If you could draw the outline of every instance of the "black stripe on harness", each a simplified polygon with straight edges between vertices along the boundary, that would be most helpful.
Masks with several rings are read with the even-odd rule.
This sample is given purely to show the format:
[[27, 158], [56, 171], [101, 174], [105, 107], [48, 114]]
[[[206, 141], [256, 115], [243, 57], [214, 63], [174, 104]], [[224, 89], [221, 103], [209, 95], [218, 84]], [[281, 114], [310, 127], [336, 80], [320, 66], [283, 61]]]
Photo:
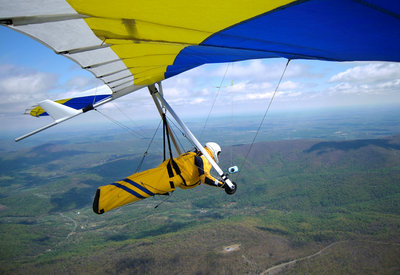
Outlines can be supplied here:
[[173, 169], [172, 171], [171, 161], [169, 161], [167, 165], [167, 169], [169, 177], [169, 178], [173, 178], [174, 176]]
[[181, 171], [179, 167], [176, 162], [172, 159], [171, 158], [172, 165], [177, 175], [180, 175], [181, 173]]
[[[168, 173], [170, 178], [174, 177], [173, 170], [172, 172], [172, 167], [175, 171], [176, 174], [179, 175], [182, 180], [184, 185], [187, 186], [185, 179], [182, 177], [181, 172], [179, 167], [173, 159], [170, 141], [170, 134], [168, 128], [168, 124], [166, 118], [165, 113], [162, 114], [163, 124], [164, 136], [166, 136], [167, 137], [169, 153], [170, 155], [170, 160], [167, 166]], [[165, 158], [165, 139], [164, 141], [164, 160]], [[171, 163], [172, 161], [172, 166], [171, 168]]]
[[179, 175], [182, 180], [184, 185], [187, 186], [186, 182], [182, 175], [180, 173]]
[[196, 155], [195, 158], [195, 166], [199, 167], [198, 168], [199, 177], [200, 175], [201, 177], [204, 173], [204, 166], [203, 159], [199, 156]]
[[186, 182], [182, 175], [181, 176], [181, 171], [179, 167], [176, 162], [172, 159], [171, 158], [172, 165], [177, 175], [179, 175], [182, 180], [184, 185], [187, 186]]
[[[170, 178], [174, 177], [173, 169], [174, 170], [175, 170], [176, 175], [178, 175], [182, 180], [184, 185], [187, 186], [186, 181], [181, 174], [181, 170], [180, 169], [176, 162], [172, 159], [171, 158], [167, 165], [167, 168], [168, 174]], [[172, 162], [172, 166], [171, 164]]]
[[174, 167], [175, 173], [179, 176], [180, 176], [183, 182], [183, 185], [187, 186], [186, 181], [182, 176], [181, 174], [181, 170], [178, 165], [173, 159], [172, 162], [172, 167]]

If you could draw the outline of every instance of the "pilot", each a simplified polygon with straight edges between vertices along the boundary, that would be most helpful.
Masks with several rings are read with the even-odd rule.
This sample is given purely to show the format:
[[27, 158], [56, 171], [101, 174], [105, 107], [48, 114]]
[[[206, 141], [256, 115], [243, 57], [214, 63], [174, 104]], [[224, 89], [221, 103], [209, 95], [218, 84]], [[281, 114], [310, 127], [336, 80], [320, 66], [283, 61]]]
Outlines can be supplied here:
[[[122, 180], [98, 188], [93, 203], [93, 209], [95, 213], [100, 214], [132, 202], [156, 195], [169, 195], [169, 192], [173, 191], [178, 187], [184, 189], [194, 188], [202, 183], [213, 186], [223, 188], [227, 194], [235, 194], [236, 188], [232, 190], [223, 182], [211, 176], [210, 172], [212, 165], [200, 151], [195, 152], [189, 152], [182, 154], [176, 158], [172, 158], [164, 161], [158, 167], [134, 174]], [[207, 152], [218, 164], [221, 151], [221, 147], [215, 142], [209, 142], [204, 146]]]

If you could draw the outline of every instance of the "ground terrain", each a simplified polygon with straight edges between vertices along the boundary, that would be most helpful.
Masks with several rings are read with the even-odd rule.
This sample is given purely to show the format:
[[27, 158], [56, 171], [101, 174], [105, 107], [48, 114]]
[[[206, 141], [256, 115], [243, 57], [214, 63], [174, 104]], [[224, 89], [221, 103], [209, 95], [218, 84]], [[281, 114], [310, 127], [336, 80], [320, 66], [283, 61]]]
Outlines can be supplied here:
[[[349, 132], [346, 127], [333, 138], [320, 137], [320, 132], [337, 133], [336, 128], [319, 130], [315, 125], [309, 129], [313, 136], [301, 138], [290, 137], [286, 140], [272, 138], [268, 141], [256, 142], [245, 163], [244, 158], [250, 146], [245, 138], [252, 128], [239, 129], [232, 134], [235, 138], [225, 144], [222, 167], [238, 164], [242, 172], [230, 177], [238, 183], [239, 189], [235, 195], [229, 197], [221, 190], [203, 186], [190, 190], [178, 190], [166, 200], [165, 196], [152, 198], [100, 215], [92, 213], [91, 204], [96, 188], [129, 175], [137, 169], [149, 139], [141, 136], [134, 141], [125, 135], [94, 136], [90, 139], [72, 140], [59, 139], [32, 145], [26, 144], [21, 148], [3, 147], [0, 159], [0, 274], [13, 274], [95, 273], [102, 274], [278, 274], [397, 274], [400, 269], [400, 135], [387, 135], [387, 127], [382, 126]], [[156, 166], [162, 159], [158, 144], [157, 149], [150, 153], [143, 164], [142, 169]], [[145, 136], [151, 136], [151, 131], [142, 130]]]

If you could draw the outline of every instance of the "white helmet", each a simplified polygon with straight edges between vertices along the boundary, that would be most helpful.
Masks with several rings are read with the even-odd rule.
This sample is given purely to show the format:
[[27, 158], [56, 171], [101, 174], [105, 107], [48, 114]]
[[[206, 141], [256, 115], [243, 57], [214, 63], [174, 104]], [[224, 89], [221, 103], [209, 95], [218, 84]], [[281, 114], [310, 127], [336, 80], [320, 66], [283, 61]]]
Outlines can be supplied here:
[[205, 144], [205, 148], [209, 148], [207, 149], [211, 150], [213, 157], [216, 163], [220, 162], [219, 161], [219, 155], [221, 151], [221, 148], [217, 143], [213, 142], [208, 142]]

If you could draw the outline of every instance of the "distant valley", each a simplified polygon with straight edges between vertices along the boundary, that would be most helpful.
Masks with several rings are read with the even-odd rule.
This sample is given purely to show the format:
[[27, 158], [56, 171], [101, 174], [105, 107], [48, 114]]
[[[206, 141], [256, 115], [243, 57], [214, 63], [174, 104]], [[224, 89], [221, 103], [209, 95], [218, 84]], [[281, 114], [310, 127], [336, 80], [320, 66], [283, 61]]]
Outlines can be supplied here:
[[[97, 147], [86, 144], [55, 142], [19, 150], [3, 152], [0, 159], [0, 273], [82, 273], [211, 274], [269, 273], [274, 272], [318, 274], [369, 273], [383, 273], [394, 274], [400, 270], [400, 136], [347, 140], [327, 140], [301, 139], [255, 143], [247, 161], [243, 161], [249, 145], [225, 145], [222, 166], [239, 165], [241, 172], [230, 177], [240, 185], [235, 196], [228, 196], [221, 190], [203, 186], [190, 190], [178, 190], [157, 208], [165, 197], [153, 197], [100, 216], [91, 211], [92, 198], [97, 187], [114, 181], [133, 173], [142, 159], [141, 150], [148, 141], [134, 149], [128, 140], [97, 140]], [[141, 169], [155, 167], [162, 159], [159, 153], [149, 154]]]

